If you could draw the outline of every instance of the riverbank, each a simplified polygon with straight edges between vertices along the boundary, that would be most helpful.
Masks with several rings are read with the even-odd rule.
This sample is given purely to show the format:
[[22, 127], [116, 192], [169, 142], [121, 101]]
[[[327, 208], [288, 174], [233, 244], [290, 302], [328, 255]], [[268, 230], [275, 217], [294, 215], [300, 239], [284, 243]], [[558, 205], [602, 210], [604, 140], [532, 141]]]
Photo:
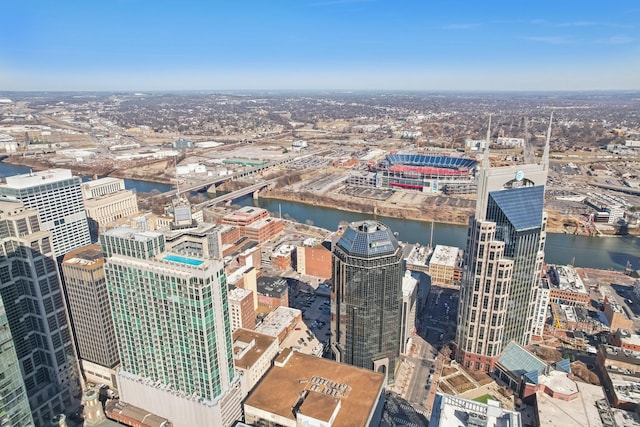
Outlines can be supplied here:
[[45, 170], [53, 168], [63, 168], [72, 170], [73, 173], [80, 176], [89, 176], [112, 177], [126, 179], [140, 180], [162, 184], [170, 185], [175, 184], [171, 177], [164, 175], [168, 167], [171, 167], [168, 160], [163, 160], [139, 163], [125, 168], [117, 167], [111, 164], [83, 164], [75, 163], [72, 165], [64, 164], [56, 165], [45, 159], [41, 159], [33, 157], [10, 156], [1, 161], [12, 165], [28, 167], [37, 170]]
[[423, 210], [417, 207], [407, 206], [396, 206], [392, 207], [385, 204], [373, 201], [362, 202], [354, 199], [340, 198], [335, 198], [309, 193], [283, 191], [275, 189], [259, 193], [259, 197], [267, 199], [274, 199], [302, 203], [311, 206], [321, 206], [326, 208], [337, 209], [349, 212], [378, 216], [389, 217], [414, 221], [429, 222], [436, 222], [445, 224], [460, 225], [467, 225], [469, 217], [473, 211], [466, 210], [450, 215], [442, 215], [442, 213], [432, 209]]
[[[474, 214], [474, 209], [464, 208], [454, 208], [450, 205], [430, 205], [426, 203], [420, 203], [418, 207], [409, 205], [399, 205], [376, 201], [361, 201], [341, 195], [332, 195], [332, 197], [310, 193], [285, 191], [275, 189], [261, 192], [259, 197], [267, 199], [283, 200], [351, 212], [370, 215], [425, 222], [434, 222], [454, 225], [467, 226], [469, 217]], [[615, 230], [611, 229], [609, 233], [605, 232], [599, 235], [588, 230], [576, 229], [568, 230], [565, 224], [575, 222], [572, 218], [555, 211], [548, 211], [547, 232], [552, 233], [591, 237], [621, 237], [615, 234]], [[630, 229], [629, 235], [638, 236], [638, 229]]]
[[[386, 200], [359, 199], [349, 195], [337, 193], [323, 194], [276, 189], [260, 192], [260, 197], [284, 200], [369, 215], [376, 215], [414, 221], [429, 222], [466, 226], [469, 218], [474, 212], [475, 200], [468, 198], [460, 198], [444, 196], [435, 196], [424, 193], [400, 190]], [[54, 165], [45, 159], [12, 156], [2, 161], [8, 164], [17, 165], [40, 170], [56, 167], [62, 167], [70, 169], [76, 174], [84, 176], [108, 176], [126, 179], [140, 180], [167, 185], [173, 184], [171, 177], [166, 175], [166, 170], [172, 166], [168, 160], [148, 162], [125, 168], [103, 165], [97, 166], [93, 164]], [[592, 237], [617, 236], [615, 229], [603, 230], [600, 235], [590, 228], [575, 227], [576, 219], [558, 212], [547, 208], [548, 217], [547, 224], [547, 232]], [[630, 228], [627, 233], [632, 236], [640, 235], [640, 228]], [[244, 184], [237, 181], [225, 184], [235, 188]]]

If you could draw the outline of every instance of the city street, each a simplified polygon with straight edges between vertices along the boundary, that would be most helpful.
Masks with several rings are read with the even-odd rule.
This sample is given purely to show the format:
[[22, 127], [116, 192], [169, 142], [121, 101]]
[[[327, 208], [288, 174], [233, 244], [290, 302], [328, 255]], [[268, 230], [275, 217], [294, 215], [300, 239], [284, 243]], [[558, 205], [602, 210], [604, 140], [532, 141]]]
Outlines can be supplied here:
[[404, 391], [405, 399], [416, 405], [429, 409], [434, 400], [441, 369], [446, 358], [441, 351], [455, 336], [455, 332], [458, 298], [458, 290], [433, 287], [429, 294], [423, 311], [418, 315], [417, 324], [418, 334], [413, 336], [412, 349], [406, 357], [404, 362], [412, 368], [406, 372], [411, 374], [411, 378]]

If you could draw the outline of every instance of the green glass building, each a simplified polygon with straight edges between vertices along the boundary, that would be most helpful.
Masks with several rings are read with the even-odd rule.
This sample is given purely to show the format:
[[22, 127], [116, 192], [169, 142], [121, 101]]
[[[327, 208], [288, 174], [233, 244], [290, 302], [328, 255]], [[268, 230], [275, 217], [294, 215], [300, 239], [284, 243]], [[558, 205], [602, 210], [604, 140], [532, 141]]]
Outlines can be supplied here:
[[124, 401], [146, 409], [171, 420], [175, 427], [182, 425], [228, 425], [240, 415], [240, 400], [233, 397], [240, 384], [234, 369], [231, 330], [228, 309], [226, 278], [221, 260], [199, 258], [175, 252], [168, 248], [164, 234], [155, 232], [142, 232], [124, 227], [110, 230], [101, 235], [101, 244], [106, 260], [105, 270], [121, 364], [118, 376], [120, 398]]

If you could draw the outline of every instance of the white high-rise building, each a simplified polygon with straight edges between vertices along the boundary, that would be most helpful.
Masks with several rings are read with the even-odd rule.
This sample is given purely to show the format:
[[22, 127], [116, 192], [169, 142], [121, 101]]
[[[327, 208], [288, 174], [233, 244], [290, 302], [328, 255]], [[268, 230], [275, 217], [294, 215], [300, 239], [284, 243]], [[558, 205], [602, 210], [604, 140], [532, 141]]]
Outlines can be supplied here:
[[136, 196], [132, 190], [125, 190], [124, 179], [107, 177], [86, 182], [81, 185], [82, 192], [87, 215], [91, 220], [95, 221], [96, 225], [102, 227], [120, 219], [128, 217], [138, 213], [138, 208]]
[[23, 202], [26, 208], [32, 209], [38, 212], [43, 230], [51, 231], [53, 248], [56, 257], [64, 255], [71, 250], [91, 243], [89, 228], [82, 195], [80, 178], [72, 175], [71, 170], [61, 169], [48, 170], [6, 177], [6, 184], [0, 184], [0, 195], [12, 197]]

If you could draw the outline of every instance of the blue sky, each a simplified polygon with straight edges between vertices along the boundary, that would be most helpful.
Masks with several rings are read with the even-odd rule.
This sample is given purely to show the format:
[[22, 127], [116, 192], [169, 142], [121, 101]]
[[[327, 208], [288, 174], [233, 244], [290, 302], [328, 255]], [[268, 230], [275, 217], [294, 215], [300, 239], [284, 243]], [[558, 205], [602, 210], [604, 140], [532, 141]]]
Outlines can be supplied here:
[[57, 1], [45, 0], [1, 0], [0, 5], [0, 90], [162, 90], [297, 89], [474, 90], [579, 90], [640, 89], [640, 2], [635, 0], [615, 1], [542, 0], [538, 1], [338, 0], [187, 1], [111, 0]]

